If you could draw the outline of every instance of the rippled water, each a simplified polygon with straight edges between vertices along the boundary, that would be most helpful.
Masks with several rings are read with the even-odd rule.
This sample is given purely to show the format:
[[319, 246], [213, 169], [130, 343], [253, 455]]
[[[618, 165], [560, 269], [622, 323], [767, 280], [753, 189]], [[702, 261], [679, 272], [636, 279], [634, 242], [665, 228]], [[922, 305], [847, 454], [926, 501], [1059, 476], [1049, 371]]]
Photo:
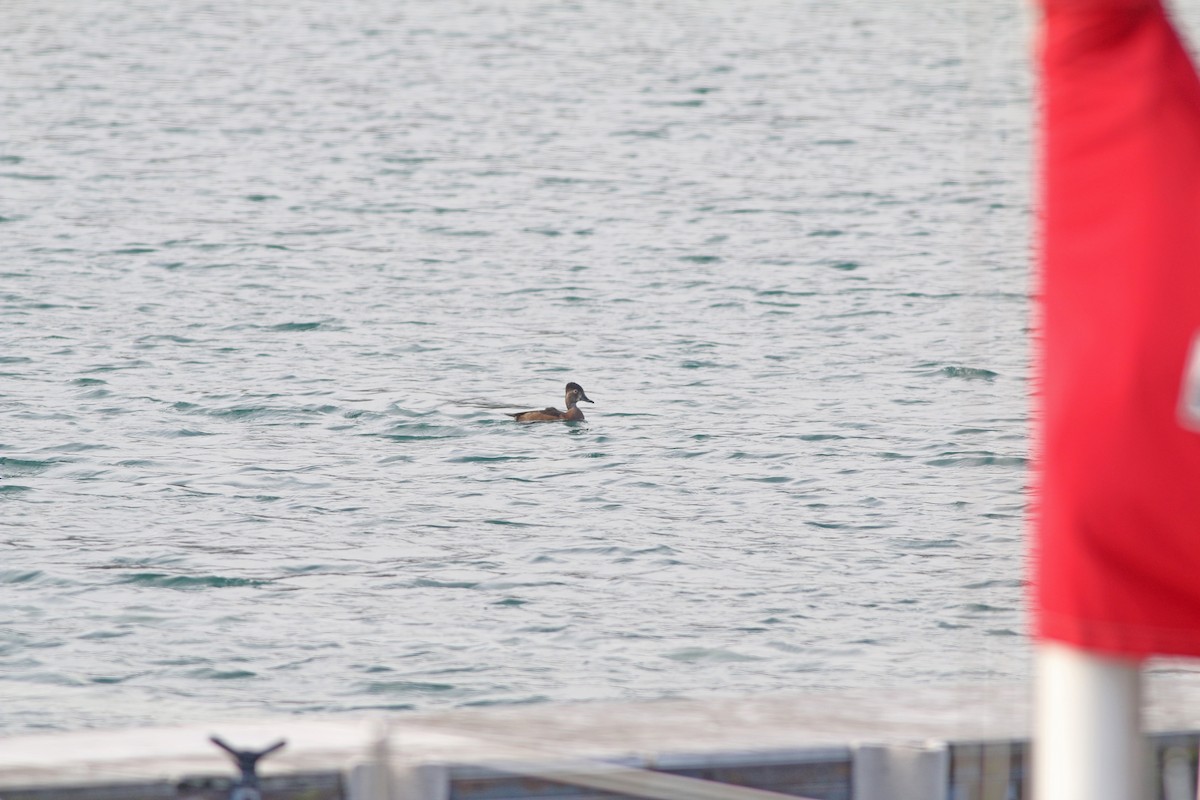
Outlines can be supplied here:
[[[0, 729], [73, 728], [252, 714], [667, 696], [1025, 677], [1023, 521], [1027, 438], [1029, 139], [1028, 18], [1019, 2], [802, 0], [563, 3], [99, 0], [85, 4], [10, 4], [0, 29], [0, 577]], [[516, 425], [502, 412], [559, 405], [567, 380], [580, 382], [594, 401], [583, 424]]]

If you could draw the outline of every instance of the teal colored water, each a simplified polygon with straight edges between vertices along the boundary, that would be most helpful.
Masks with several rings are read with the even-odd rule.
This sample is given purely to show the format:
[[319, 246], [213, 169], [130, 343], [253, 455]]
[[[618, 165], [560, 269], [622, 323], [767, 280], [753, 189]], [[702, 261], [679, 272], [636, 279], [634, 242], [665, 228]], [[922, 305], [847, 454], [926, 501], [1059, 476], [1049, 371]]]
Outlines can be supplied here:
[[[1026, 674], [1023, 537], [1028, 434], [1030, 24], [1020, 3], [838, 1], [538, 3], [99, 0], [88, 4], [19, 4], [0, 23], [0, 669], [0, 730], [67, 729], [241, 716], [602, 699], [643, 699], [870, 685], [1022, 679]], [[518, 426], [504, 412], [562, 404], [564, 383], [579, 381], [593, 400], [584, 423]]]

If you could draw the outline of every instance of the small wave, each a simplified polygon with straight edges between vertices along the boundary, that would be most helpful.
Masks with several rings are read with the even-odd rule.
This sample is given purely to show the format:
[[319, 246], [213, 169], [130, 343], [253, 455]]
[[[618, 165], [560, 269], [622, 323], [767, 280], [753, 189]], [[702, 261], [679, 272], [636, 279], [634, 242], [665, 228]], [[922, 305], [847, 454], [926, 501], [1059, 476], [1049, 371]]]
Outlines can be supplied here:
[[[340, 407], [329, 405], [314, 405], [295, 407], [285, 407], [262, 405], [236, 405], [231, 407], [207, 410], [202, 412], [212, 417], [237, 420], [270, 417], [283, 419], [301, 417], [311, 415], [329, 415], [340, 411]], [[191, 435], [207, 435], [202, 433]]]
[[252, 671], [236, 669], [230, 670], [222, 670], [210, 668], [201, 668], [189, 672], [188, 676], [194, 678], [205, 680], [239, 680], [257, 677], [257, 673]]
[[969, 603], [962, 606], [963, 609], [972, 613], [984, 613], [1009, 612], [1014, 609], [981, 603]]
[[223, 409], [215, 409], [208, 412], [211, 416], [235, 420], [261, 417], [266, 416], [286, 415], [289, 410], [265, 406], [235, 406]]
[[79, 442], [70, 442], [64, 444], [47, 448], [45, 449], [57, 452], [83, 452], [93, 450], [101, 450], [112, 449], [111, 445], [85, 443]]
[[103, 640], [119, 638], [123, 638], [133, 634], [132, 630], [117, 631], [111, 630], [98, 630], [81, 635], [77, 638], [87, 640]]
[[292, 322], [273, 325], [269, 329], [275, 331], [282, 331], [286, 332], [293, 331], [309, 331], [321, 328], [324, 322], [320, 321], [311, 321], [307, 322]]
[[525, 461], [534, 460], [532, 456], [514, 455], [465, 455], [452, 457], [445, 460], [449, 463], [487, 463], [513, 461]]
[[91, 683], [103, 685], [113, 685], [125, 682], [126, 681], [135, 676], [131, 675], [129, 676], [93, 676], [88, 679]]
[[197, 340], [186, 337], [173, 334], [154, 334], [140, 337], [136, 340], [140, 343], [157, 342], [161, 341], [166, 342], [182, 344], [193, 344]]
[[388, 411], [393, 414], [410, 418], [426, 417], [437, 413], [437, 409], [430, 409], [422, 410], [405, 408], [394, 403], [389, 407]]
[[393, 426], [388, 432], [379, 434], [362, 434], [368, 436], [374, 436], [399, 443], [446, 439], [464, 437], [467, 433], [460, 428], [428, 423], [412, 423]]
[[48, 174], [16, 173], [14, 172], [4, 172], [0, 174], [0, 178], [6, 178], [18, 180], [37, 181], [51, 181], [60, 179], [60, 176]]
[[[15, 584], [32, 583], [44, 576], [43, 572], [39, 570], [22, 571], [14, 570], [0, 571], [0, 584]], [[4, 487], [0, 487], [1, 492]]]
[[664, 126], [663, 128], [646, 130], [632, 129], [617, 131], [610, 134], [614, 137], [627, 137], [657, 139], [667, 138], [669, 135], [669, 126]]
[[[590, 546], [581, 546], [561, 548], [557, 548], [549, 552], [555, 555], [573, 555], [577, 554], [588, 555], [619, 555], [623, 556], [632, 553], [629, 548], [612, 545], [594, 545]], [[538, 560], [545, 557], [541, 556]]]
[[39, 474], [47, 469], [56, 462], [52, 460], [23, 459], [6, 457], [0, 457], [0, 477], [11, 477], [17, 475], [34, 475]]
[[926, 462], [930, 466], [968, 467], [987, 466], [996, 466], [1024, 468], [1028, 463], [1028, 459], [1021, 456], [1007, 456], [987, 451], [974, 451], [976, 452], [953, 453], [946, 453]]
[[808, 291], [792, 291], [780, 289], [766, 290], [755, 292], [756, 296], [761, 297], [797, 297], [804, 298], [816, 296], [818, 292]]
[[451, 589], [476, 589], [479, 585], [478, 581], [452, 580], [440, 580], [429, 578], [417, 578], [417, 579], [396, 584], [392, 584], [387, 588], [428, 588]]
[[992, 588], [1021, 588], [1026, 582], [1021, 579], [995, 579], [967, 584], [962, 588], [974, 590]]
[[968, 625], [952, 623], [943, 621], [938, 621], [936, 625], [939, 629], [950, 630], [959, 630], [968, 628]]
[[965, 380], [983, 380], [990, 381], [998, 377], [999, 373], [983, 368], [977, 368], [953, 365], [948, 365], [942, 367], [933, 374], [939, 375], [943, 377], [953, 378]]
[[763, 660], [759, 657], [747, 655], [720, 648], [711, 648], [689, 647], [665, 653], [663, 657], [671, 660], [689, 663], [704, 662], [750, 662]]
[[304, 564], [306, 565], [283, 566], [282, 569], [286, 573], [294, 575], [303, 575], [316, 573], [321, 574], [339, 574], [339, 570], [324, 564]]
[[980, 379], [987, 380], [991, 380], [999, 376], [997, 372], [982, 368], [977, 368], [953, 366], [948, 366], [941, 369], [942, 374], [948, 377], [970, 380]]
[[713, 451], [705, 450], [698, 450], [670, 449], [665, 452], [668, 457], [689, 459], [699, 457], [710, 454]]
[[173, 575], [162, 573], [134, 573], [121, 578], [117, 583], [152, 587], [187, 590], [194, 589], [255, 587], [267, 585], [272, 581], [211, 575], [203, 576]]
[[897, 543], [901, 549], [912, 550], [951, 549], [960, 547], [961, 545], [958, 541], [951, 539], [943, 538], [941, 539], [930, 539], [926, 540], [916, 539], [901, 539]]
[[63, 686], [79, 687], [86, 686], [86, 682], [80, 679], [60, 673], [48, 672], [37, 672], [19, 675], [19, 679], [23, 682]]
[[490, 237], [494, 235], [492, 231], [473, 229], [455, 229], [443, 227], [426, 229], [426, 232], [439, 234], [444, 236], [461, 237]]
[[292, 230], [286, 230], [274, 231], [274, 235], [285, 236], [329, 236], [351, 232], [352, 228], [339, 227], [302, 226]]
[[546, 695], [536, 694], [531, 695], [500, 699], [486, 699], [474, 700], [462, 703], [462, 707], [469, 708], [484, 708], [496, 706], [534, 705], [548, 702], [552, 699]]
[[420, 693], [439, 693], [453, 691], [459, 688], [453, 684], [412, 681], [402, 681], [378, 681], [366, 683], [363, 689], [369, 694], [397, 694]]

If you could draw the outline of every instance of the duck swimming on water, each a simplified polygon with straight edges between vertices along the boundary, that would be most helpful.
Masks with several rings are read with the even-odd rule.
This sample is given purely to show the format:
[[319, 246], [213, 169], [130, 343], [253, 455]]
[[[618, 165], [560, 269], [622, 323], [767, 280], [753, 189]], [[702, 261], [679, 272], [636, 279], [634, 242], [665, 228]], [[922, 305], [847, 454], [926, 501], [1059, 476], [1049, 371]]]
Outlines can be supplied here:
[[583, 389], [579, 384], [572, 382], [565, 385], [565, 402], [568, 409], [564, 412], [552, 407], [541, 410], [533, 410], [507, 414], [519, 422], [552, 421], [581, 421], [586, 418], [576, 404], [581, 401], [593, 403], [586, 395]]

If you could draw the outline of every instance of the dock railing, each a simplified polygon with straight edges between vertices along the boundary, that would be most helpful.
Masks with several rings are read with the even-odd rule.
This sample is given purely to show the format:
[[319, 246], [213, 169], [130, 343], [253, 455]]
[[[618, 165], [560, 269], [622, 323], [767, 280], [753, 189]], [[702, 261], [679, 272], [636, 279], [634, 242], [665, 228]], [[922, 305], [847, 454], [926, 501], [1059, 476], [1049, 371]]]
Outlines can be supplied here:
[[[348, 719], [277, 718], [170, 728], [0, 736], [0, 800], [230, 800], [238, 786], [238, 768], [208, 737], [218, 736], [234, 750], [259, 751], [285, 738], [288, 744], [257, 764], [256, 788], [264, 800], [609, 800], [616, 797], [672, 800], [1028, 800], [1028, 705], [1023, 687], [927, 687], [899, 693], [879, 691], [641, 703], [520, 706]], [[1152, 689], [1146, 711], [1154, 800], [1194, 800], [1200, 729], [1200, 680], [1190, 675]]]

